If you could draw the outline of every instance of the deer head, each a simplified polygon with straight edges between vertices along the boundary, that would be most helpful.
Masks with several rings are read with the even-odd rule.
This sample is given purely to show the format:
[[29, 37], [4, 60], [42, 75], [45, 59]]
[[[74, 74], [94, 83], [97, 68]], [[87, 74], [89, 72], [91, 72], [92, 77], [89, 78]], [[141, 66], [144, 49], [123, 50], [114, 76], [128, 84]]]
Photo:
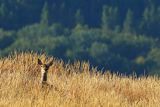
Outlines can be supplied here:
[[40, 80], [41, 84], [43, 84], [47, 82], [47, 76], [49, 68], [53, 63], [53, 59], [51, 59], [48, 63], [44, 63], [39, 59], [38, 58], [38, 63], [41, 67], [41, 82]]

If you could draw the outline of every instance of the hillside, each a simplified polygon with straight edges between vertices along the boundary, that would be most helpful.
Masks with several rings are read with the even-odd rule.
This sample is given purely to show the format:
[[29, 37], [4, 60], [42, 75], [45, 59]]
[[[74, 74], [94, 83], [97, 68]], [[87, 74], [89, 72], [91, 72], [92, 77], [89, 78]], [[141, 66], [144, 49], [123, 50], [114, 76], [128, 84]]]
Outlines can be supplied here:
[[37, 64], [38, 57], [44, 61], [48, 57], [44, 55], [38, 55], [35, 53], [22, 53], [20, 54], [15, 54], [7, 57], [0, 60], [0, 106], [3, 107], [64, 107], [158, 107], [160, 104], [160, 84], [159, 86], [160, 80], [156, 77], [146, 77], [136, 78], [132, 77], [120, 76], [107, 72], [103, 75], [96, 73], [98, 71], [94, 68], [90, 69], [90, 64], [83, 62], [76, 62], [72, 64], [70, 63], [66, 64], [61, 60], [54, 59], [54, 62], [52, 66], [49, 70], [49, 78], [48, 82], [54, 86], [50, 88], [41, 89], [39, 85], [40, 75], [40, 70]]
[[92, 66], [97, 66], [97, 70], [105, 69], [103, 70], [117, 71], [120, 73], [128, 75], [135, 73], [138, 75], [143, 75], [144, 73], [148, 75], [160, 75], [159, 69], [160, 69], [160, 8], [160, 4], [159, 0], [88, 0], [33, 0], [0, 0], [0, 57], [8, 56], [11, 52], [18, 51], [28, 51], [41, 52], [42, 49], [49, 55], [59, 58], [63, 59], [64, 62], [69, 60], [74, 62], [74, 60], [85, 61], [89, 61]]

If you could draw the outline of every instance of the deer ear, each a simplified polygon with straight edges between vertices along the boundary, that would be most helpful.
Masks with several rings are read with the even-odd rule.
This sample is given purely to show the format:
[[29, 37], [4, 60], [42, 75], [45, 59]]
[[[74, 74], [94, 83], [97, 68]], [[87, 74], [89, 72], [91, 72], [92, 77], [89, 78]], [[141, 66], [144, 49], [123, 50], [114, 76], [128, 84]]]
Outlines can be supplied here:
[[38, 64], [41, 65], [42, 65], [42, 62], [39, 58], [38, 60]]
[[49, 63], [46, 65], [51, 66], [53, 63], [53, 59], [51, 59]]

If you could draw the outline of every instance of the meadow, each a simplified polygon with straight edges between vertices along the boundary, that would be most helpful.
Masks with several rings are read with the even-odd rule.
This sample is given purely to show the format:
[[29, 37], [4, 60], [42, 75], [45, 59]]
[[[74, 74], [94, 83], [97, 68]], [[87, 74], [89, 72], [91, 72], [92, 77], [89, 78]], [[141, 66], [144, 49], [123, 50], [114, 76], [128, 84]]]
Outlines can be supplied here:
[[77, 61], [73, 63], [65, 63], [61, 60], [54, 58], [53, 64], [49, 70], [48, 79], [49, 84], [54, 85], [51, 87], [41, 88], [40, 79], [40, 68], [37, 62], [38, 57], [45, 62], [47, 58], [48, 60], [51, 57], [44, 55], [46, 54], [39, 55], [35, 53], [22, 53], [18, 54], [16, 53], [14, 54], [0, 59], [0, 107], [160, 107], [160, 79], [155, 76], [150, 76], [146, 77], [144, 76], [136, 78], [135, 76], [125, 76], [117, 74], [113, 74], [108, 71], [102, 75], [96, 68], [91, 68], [89, 63]]

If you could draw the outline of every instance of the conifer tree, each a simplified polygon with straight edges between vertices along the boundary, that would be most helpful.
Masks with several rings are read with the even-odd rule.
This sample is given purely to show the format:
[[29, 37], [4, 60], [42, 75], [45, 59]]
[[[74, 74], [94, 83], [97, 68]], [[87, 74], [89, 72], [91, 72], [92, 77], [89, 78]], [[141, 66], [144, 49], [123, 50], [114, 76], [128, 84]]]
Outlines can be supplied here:
[[75, 21], [77, 25], [80, 24], [78, 25], [83, 25], [84, 23], [84, 18], [82, 14], [80, 9], [79, 8], [76, 12], [75, 17]]
[[49, 14], [48, 10], [48, 6], [47, 2], [46, 2], [43, 7], [42, 10], [41, 17], [40, 24], [44, 26], [48, 26], [49, 22], [48, 23]]
[[133, 33], [133, 28], [132, 30], [133, 22], [132, 24], [133, 18], [133, 14], [131, 10], [128, 10], [126, 16], [126, 17], [123, 24], [123, 32], [126, 33]]
[[102, 29], [109, 29], [109, 12], [108, 11], [109, 7], [108, 6], [104, 6], [103, 8], [102, 15]]
[[104, 6], [102, 12], [102, 20], [101, 18], [102, 22], [102, 25], [101, 23], [102, 29], [103, 31], [107, 32], [111, 30], [114, 30], [117, 25], [117, 8], [110, 7], [106, 6]]

